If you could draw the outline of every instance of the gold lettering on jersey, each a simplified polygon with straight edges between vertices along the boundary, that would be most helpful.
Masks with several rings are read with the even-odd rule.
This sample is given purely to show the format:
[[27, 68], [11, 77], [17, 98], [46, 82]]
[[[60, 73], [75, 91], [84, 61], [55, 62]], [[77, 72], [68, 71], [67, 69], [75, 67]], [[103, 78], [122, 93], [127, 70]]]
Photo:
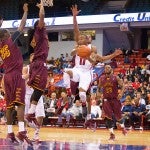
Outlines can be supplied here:
[[10, 56], [10, 51], [8, 47], [8, 45], [4, 45], [0, 50], [0, 55], [3, 60], [8, 57]]
[[106, 82], [104, 85], [104, 86], [106, 93], [112, 93], [113, 89], [112, 91], [113, 85], [111, 82]]

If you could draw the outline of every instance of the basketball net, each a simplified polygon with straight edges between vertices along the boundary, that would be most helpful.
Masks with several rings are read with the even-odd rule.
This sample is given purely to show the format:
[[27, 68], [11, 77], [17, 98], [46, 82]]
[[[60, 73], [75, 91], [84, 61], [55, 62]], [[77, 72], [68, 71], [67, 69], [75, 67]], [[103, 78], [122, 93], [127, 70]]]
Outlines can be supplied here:
[[47, 6], [50, 7], [51, 6], [52, 8], [53, 4], [53, 0], [42, 0], [43, 4], [43, 6]]

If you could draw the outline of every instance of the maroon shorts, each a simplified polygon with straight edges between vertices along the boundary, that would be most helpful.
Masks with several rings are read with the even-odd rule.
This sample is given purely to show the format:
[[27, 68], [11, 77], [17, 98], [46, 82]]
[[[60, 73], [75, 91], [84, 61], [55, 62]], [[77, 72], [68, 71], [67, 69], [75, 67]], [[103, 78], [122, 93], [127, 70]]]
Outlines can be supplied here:
[[39, 90], [44, 91], [46, 87], [48, 74], [46, 65], [45, 64], [45, 63], [37, 61], [35, 62], [34, 62], [30, 65], [29, 78], [28, 85], [34, 88], [34, 89], [38, 89]]
[[115, 99], [103, 99], [103, 103], [102, 106], [104, 114], [103, 113], [104, 117], [110, 118], [108, 119], [112, 119], [112, 115], [114, 115], [116, 120], [119, 121], [121, 118], [121, 102], [119, 100]]
[[16, 71], [11, 72], [4, 75], [4, 86], [5, 90], [6, 106], [8, 108], [10, 108], [17, 104], [23, 104], [24, 106], [25, 102], [24, 100], [25, 98], [25, 81], [22, 77], [22, 74], [16, 70]]

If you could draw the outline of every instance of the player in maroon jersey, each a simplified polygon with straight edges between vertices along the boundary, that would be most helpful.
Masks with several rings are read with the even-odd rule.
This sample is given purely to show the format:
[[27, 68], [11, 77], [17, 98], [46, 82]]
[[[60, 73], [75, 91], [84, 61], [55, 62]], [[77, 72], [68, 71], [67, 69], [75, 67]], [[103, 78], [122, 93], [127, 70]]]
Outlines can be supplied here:
[[23, 30], [26, 23], [28, 10], [28, 4], [24, 4], [23, 8], [24, 12], [20, 25], [18, 28], [18, 30], [11, 35], [9, 31], [6, 29], [0, 29], [0, 57], [2, 58], [5, 72], [3, 80], [5, 93], [6, 103], [7, 110], [6, 111], [7, 125], [8, 129], [7, 130], [8, 134], [7, 135], [7, 139], [8, 139], [12, 142], [18, 143], [18, 142], [15, 137], [12, 126], [12, 119], [11, 114], [14, 106], [17, 106], [17, 114], [19, 130], [18, 134], [16, 135], [19, 140], [22, 141], [26, 140], [28, 144], [32, 144], [31, 142], [26, 135], [26, 133], [24, 125], [24, 111], [25, 105], [24, 101], [25, 95], [25, 82], [22, 76], [23, 60], [22, 55], [20, 50], [17, 46], [17, 41]]
[[40, 127], [35, 117], [35, 112], [37, 104], [45, 89], [47, 82], [48, 73], [47, 70], [46, 61], [48, 56], [49, 44], [48, 37], [45, 26], [44, 19], [45, 13], [43, 3], [42, 5], [42, 1], [40, 4], [37, 4], [37, 7], [39, 7], [39, 20], [36, 21], [34, 27], [32, 34], [31, 36], [30, 34], [30, 40], [31, 38], [30, 44], [33, 49], [34, 53], [34, 57], [32, 63], [30, 64], [30, 68], [28, 85], [32, 87], [34, 90], [30, 100], [31, 101], [31, 105], [29, 109], [27, 116], [26, 114], [26, 119], [29, 125], [33, 124], [32, 125], [32, 127], [38, 128]]
[[[122, 120], [121, 111], [121, 105], [120, 98], [122, 97], [124, 90], [124, 85], [121, 79], [117, 76], [113, 75], [113, 71], [110, 65], [105, 65], [104, 73], [99, 79], [99, 91], [103, 93], [103, 103], [102, 107], [103, 111], [103, 114], [102, 114], [105, 120], [106, 127], [109, 129], [110, 133], [110, 140], [114, 140], [115, 139], [115, 135], [113, 129], [113, 116], [114, 116], [117, 122], [117, 126], [118, 124], [122, 130], [122, 132], [125, 136], [127, 133], [127, 132], [124, 125], [124, 121]], [[118, 94], [118, 89], [120, 86], [121, 90], [120, 94]]]

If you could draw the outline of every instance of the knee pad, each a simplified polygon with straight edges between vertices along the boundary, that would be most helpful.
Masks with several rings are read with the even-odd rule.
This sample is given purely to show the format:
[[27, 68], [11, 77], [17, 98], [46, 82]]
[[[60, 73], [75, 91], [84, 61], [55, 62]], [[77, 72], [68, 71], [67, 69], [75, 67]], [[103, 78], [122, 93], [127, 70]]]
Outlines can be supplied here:
[[43, 93], [43, 91], [35, 89], [31, 97], [31, 101], [37, 101], [38, 102]]
[[86, 102], [86, 92], [79, 92], [79, 96], [81, 101], [84, 102]]

